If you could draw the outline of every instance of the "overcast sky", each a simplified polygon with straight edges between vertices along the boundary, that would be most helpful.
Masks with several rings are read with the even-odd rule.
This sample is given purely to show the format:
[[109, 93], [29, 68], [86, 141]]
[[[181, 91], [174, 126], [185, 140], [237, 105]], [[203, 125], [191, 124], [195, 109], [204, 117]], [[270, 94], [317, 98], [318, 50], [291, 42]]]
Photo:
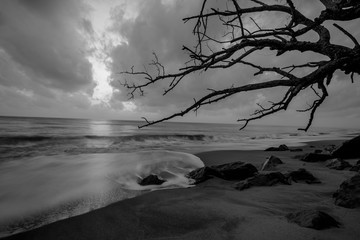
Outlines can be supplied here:
[[[139, 120], [143, 116], [153, 119], [173, 113], [193, 102], [193, 98], [205, 93], [207, 88], [222, 89], [233, 85], [238, 86], [254, 81], [263, 80], [270, 76], [252, 77], [253, 70], [238, 67], [225, 71], [213, 71], [188, 76], [168, 97], [161, 96], [165, 85], [157, 85], [150, 88], [144, 97], [129, 101], [125, 90], [118, 84], [124, 78], [117, 73], [134, 65], [140, 69], [152, 60], [152, 51], [156, 53], [169, 70], [175, 70], [187, 61], [187, 57], [181, 49], [183, 45], [193, 46], [195, 39], [192, 34], [193, 22], [183, 23], [182, 18], [196, 14], [200, 9], [201, 1], [192, 0], [25, 0], [0, 0], [0, 115], [16, 116], [64, 117], [103, 119], [130, 119]], [[360, 77], [356, 76], [354, 85], [343, 73], [336, 73], [329, 91], [330, 96], [320, 108], [315, 121], [315, 126], [360, 127]], [[258, 103], [278, 100], [281, 89], [268, 91], [262, 91], [241, 95], [202, 110], [185, 118], [186, 121], [235, 123], [239, 117], [243, 117], [252, 112]], [[292, 125], [305, 126], [308, 115], [295, 112], [311, 103], [311, 93], [303, 93], [286, 113], [281, 113], [256, 122], [261, 124]], [[311, 54], [290, 54], [279, 60], [275, 60], [273, 53], [260, 53], [253, 56], [254, 61], [273, 62], [301, 62], [312, 61], [319, 57]], [[316, 16], [322, 8], [321, 3], [310, 1], [296, 1], [296, 7], [310, 17]], [[340, 23], [360, 40], [359, 21]], [[333, 41], [351, 46], [350, 41], [341, 33], [332, 29]], [[277, 21], [277, 16], [258, 15], [257, 20], [259, 24]], [[220, 5], [227, 2], [218, 0], [214, 4]]]

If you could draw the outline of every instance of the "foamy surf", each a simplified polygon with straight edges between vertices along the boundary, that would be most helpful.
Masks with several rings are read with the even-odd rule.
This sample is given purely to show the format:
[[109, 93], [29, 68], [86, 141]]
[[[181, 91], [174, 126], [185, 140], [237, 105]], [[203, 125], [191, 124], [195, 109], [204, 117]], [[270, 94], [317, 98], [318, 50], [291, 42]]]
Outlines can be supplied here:
[[[16, 232], [32, 229], [51, 222], [90, 211], [120, 200], [136, 196], [146, 191], [173, 188], [190, 187], [192, 183], [184, 176], [192, 170], [204, 166], [203, 162], [197, 157], [192, 154], [168, 151], [143, 151], [145, 152], [67, 155], [45, 156], [30, 158], [25, 160], [4, 162], [0, 166], [0, 237]], [[161, 185], [140, 186], [137, 181], [151, 174], [155, 174], [167, 181]]]

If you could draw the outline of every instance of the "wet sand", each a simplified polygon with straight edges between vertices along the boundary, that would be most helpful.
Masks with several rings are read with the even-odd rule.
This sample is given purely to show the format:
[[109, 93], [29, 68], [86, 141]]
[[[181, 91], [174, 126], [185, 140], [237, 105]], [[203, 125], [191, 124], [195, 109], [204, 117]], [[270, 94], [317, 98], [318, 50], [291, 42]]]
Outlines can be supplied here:
[[[241, 191], [233, 189], [235, 182], [213, 178], [192, 188], [155, 191], [134, 198], [121, 201], [91, 212], [47, 225], [37, 229], [11, 236], [4, 239], [209, 239], [300, 239], [357, 239], [360, 235], [360, 209], [347, 209], [335, 205], [332, 196], [342, 182], [356, 173], [356, 172], [331, 170], [325, 167], [325, 163], [304, 163], [293, 157], [317, 149], [322, 149], [331, 144], [339, 144], [341, 141], [323, 141], [309, 143], [302, 152], [288, 152], [242, 151], [234, 150], [205, 152], [197, 154], [206, 165], [211, 165], [237, 161], [247, 162], [259, 167], [265, 159], [271, 155], [279, 157], [286, 164], [278, 165], [277, 170], [283, 172], [305, 168], [321, 180], [322, 184], [291, 183], [293, 185], [280, 185], [269, 187], [256, 187]], [[317, 230], [301, 227], [286, 220], [285, 214], [302, 209], [314, 209], [323, 210], [342, 223], [342, 227], [324, 230]], [[355, 159], [348, 162], [354, 163]]]

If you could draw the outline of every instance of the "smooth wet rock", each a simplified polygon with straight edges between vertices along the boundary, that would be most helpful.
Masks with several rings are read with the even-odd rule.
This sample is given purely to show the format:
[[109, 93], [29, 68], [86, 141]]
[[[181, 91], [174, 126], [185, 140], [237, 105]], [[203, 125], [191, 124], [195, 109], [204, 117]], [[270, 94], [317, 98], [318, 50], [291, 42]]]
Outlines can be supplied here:
[[316, 149], [315, 151], [314, 149], [314, 153], [322, 153], [324, 151], [320, 149]]
[[360, 172], [360, 160], [358, 160], [355, 165], [350, 168], [349, 171], [351, 171]]
[[186, 175], [186, 177], [194, 180], [195, 181], [194, 184], [197, 184], [205, 181], [211, 178], [214, 176], [219, 175], [214, 170], [209, 167], [205, 166], [206, 167], [199, 168], [192, 171]]
[[291, 172], [287, 174], [284, 175], [287, 177], [291, 182], [291, 180], [295, 182], [305, 182], [309, 184], [313, 184], [320, 183], [322, 182], [318, 179], [311, 173], [305, 169], [304, 168], [300, 168], [300, 169]]
[[336, 228], [340, 227], [341, 224], [328, 214], [322, 211], [314, 210], [304, 210], [296, 212], [287, 214], [286, 217], [287, 218], [289, 222], [298, 224], [299, 226], [308, 228], [312, 228], [318, 230], [326, 229], [331, 228]]
[[230, 163], [213, 166], [209, 167], [212, 169], [217, 172], [216, 176], [223, 179], [228, 180], [243, 180], [249, 177], [253, 176], [258, 172], [255, 166], [252, 165], [252, 164], [240, 162], [232, 162], [234, 163]]
[[242, 190], [250, 188], [256, 186], [272, 186], [278, 184], [283, 184], [290, 185], [290, 184], [287, 179], [282, 173], [278, 172], [273, 172], [271, 173], [263, 174], [259, 174], [245, 180], [241, 182], [235, 184], [235, 189], [242, 191]]
[[283, 163], [280, 158], [279, 158], [275, 156], [270, 156], [262, 165], [260, 168], [260, 171], [273, 170], [277, 165], [282, 164], [283, 164]]
[[264, 150], [266, 151], [287, 151], [290, 149], [284, 144], [283, 144], [278, 147], [271, 147]]
[[301, 161], [308, 162], [324, 162], [332, 158], [334, 158], [329, 154], [325, 154], [311, 153], [307, 153], [309, 154], [305, 154], [301, 159]]
[[165, 182], [166, 182], [165, 180], [161, 179], [156, 175], [155, 175], [152, 174], [148, 176], [142, 179], [139, 182], [138, 181], [139, 185], [143, 186], [152, 185], [160, 185]]
[[249, 177], [253, 176], [258, 172], [255, 166], [251, 164], [242, 162], [238, 161], [240, 162], [235, 162], [218, 165], [207, 167], [200, 168], [192, 171], [186, 176], [196, 181], [194, 183], [199, 183], [213, 177], [216, 177], [227, 180], [243, 180]]
[[360, 174], [358, 174], [345, 181], [341, 184], [339, 189], [332, 195], [335, 199], [335, 204], [346, 208], [356, 208], [360, 207]]
[[331, 169], [340, 170], [344, 170], [344, 169], [352, 167], [351, 164], [344, 160], [342, 159], [337, 158], [329, 160], [328, 159], [326, 166], [327, 167]]
[[350, 140], [346, 141], [339, 147], [337, 149], [333, 151], [332, 156], [335, 158], [344, 158], [342, 159], [356, 158], [360, 157], [360, 136], [358, 136]]

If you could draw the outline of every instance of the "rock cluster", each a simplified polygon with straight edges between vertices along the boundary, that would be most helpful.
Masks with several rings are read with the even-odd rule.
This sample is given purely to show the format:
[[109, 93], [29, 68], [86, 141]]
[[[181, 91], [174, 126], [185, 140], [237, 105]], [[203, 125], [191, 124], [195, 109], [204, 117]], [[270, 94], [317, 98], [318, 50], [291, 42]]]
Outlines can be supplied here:
[[[204, 181], [212, 177], [218, 177], [227, 180], [241, 180], [234, 184], [234, 188], [241, 191], [254, 187], [265, 186], [272, 186], [280, 184], [287, 185], [291, 185], [291, 182], [304, 182], [310, 184], [321, 183], [321, 181], [308, 171], [303, 168], [283, 174], [277, 171], [273, 172], [264, 172], [258, 173], [257, 169], [252, 165], [241, 162], [232, 163], [200, 168], [189, 173], [187, 177], [194, 179], [196, 183]], [[346, 142], [330, 154], [334, 146], [330, 149], [325, 149], [329, 154], [325, 154], [320, 150], [316, 150], [312, 153], [308, 153], [299, 157], [300, 161], [311, 163], [326, 162], [326, 167], [331, 169], [342, 170], [347, 169], [351, 171], [360, 171], [360, 160], [353, 166], [348, 162], [342, 159], [360, 157], [360, 135], [351, 140]], [[341, 224], [331, 216], [325, 212], [312, 209], [313, 210], [304, 210], [290, 213], [285, 216], [289, 222], [295, 223], [303, 227], [311, 228], [319, 230], [341, 226]], [[360, 173], [343, 182], [338, 190], [333, 195], [336, 205], [348, 208], [356, 208], [360, 207]], [[277, 156], [270, 156], [260, 167], [259, 171], [273, 171], [277, 165], [284, 163]], [[264, 151], [292, 151], [285, 145], [268, 148]], [[302, 149], [293, 149], [293, 151], [302, 151]]]

